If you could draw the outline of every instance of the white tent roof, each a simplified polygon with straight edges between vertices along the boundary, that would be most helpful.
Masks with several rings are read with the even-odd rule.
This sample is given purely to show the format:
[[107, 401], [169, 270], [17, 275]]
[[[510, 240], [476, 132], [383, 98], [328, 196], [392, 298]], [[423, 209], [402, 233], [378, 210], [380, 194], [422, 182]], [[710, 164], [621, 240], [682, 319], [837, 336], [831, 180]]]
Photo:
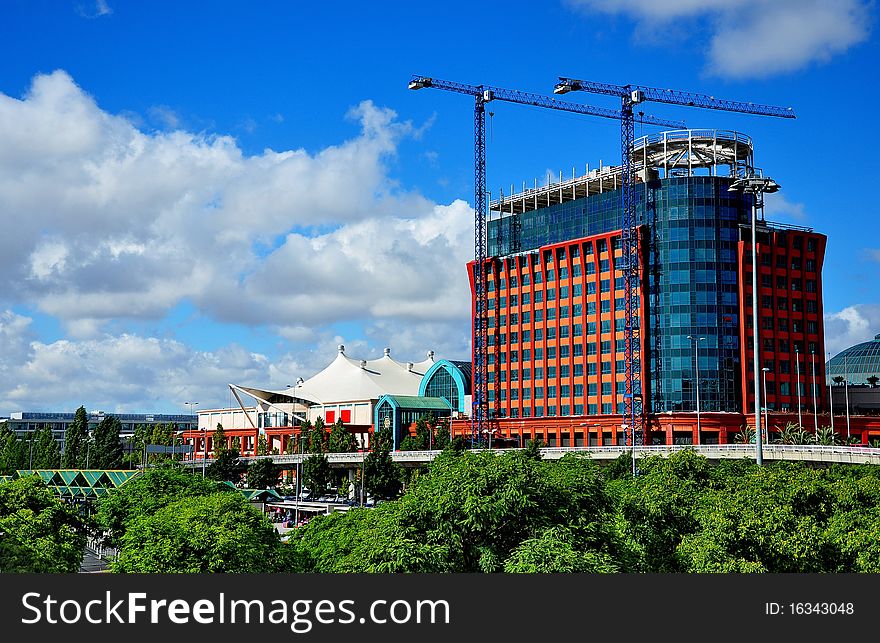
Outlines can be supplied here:
[[290, 396], [307, 404], [322, 404], [377, 399], [386, 394], [397, 395], [418, 395], [419, 385], [423, 376], [434, 363], [433, 351], [429, 351], [425, 360], [415, 363], [400, 362], [391, 358], [390, 349], [386, 348], [382, 358], [371, 360], [357, 360], [345, 355], [344, 346], [340, 344], [338, 353], [334, 361], [316, 375], [289, 388], [276, 391], [241, 386], [237, 388], [263, 399], [272, 395]]

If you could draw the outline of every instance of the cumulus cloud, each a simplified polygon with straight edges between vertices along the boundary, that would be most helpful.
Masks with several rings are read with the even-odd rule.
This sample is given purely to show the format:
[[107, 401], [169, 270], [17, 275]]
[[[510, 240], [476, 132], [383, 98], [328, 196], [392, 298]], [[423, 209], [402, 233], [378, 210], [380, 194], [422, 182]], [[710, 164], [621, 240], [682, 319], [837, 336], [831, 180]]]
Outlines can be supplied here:
[[767, 219], [778, 221], [792, 220], [800, 224], [807, 220], [804, 203], [790, 201], [781, 193], [777, 192], [765, 195], [764, 208], [764, 214]]
[[[404, 361], [424, 360], [426, 337], [438, 338], [441, 345], [432, 345], [427, 348], [444, 348], [461, 342], [463, 337], [446, 342], [449, 331], [442, 323], [417, 328], [383, 321], [363, 337], [346, 337], [325, 331], [298, 350], [271, 357], [232, 343], [211, 351], [195, 350], [180, 341], [124, 334], [117, 336], [107, 335], [85, 340], [64, 339], [51, 342], [39, 342], [31, 327], [33, 319], [4, 310], [0, 315], [0, 410], [73, 410], [83, 403], [90, 410], [103, 410], [107, 412], [182, 411], [184, 400], [198, 400], [200, 409], [229, 406], [227, 383], [249, 384], [280, 390], [295, 383], [297, 377], [308, 378], [335, 358], [338, 344], [345, 344], [347, 355], [369, 359], [380, 357], [384, 346], [393, 346], [394, 358]], [[461, 357], [438, 352], [437, 357]]]
[[682, 20], [697, 42], [707, 31], [706, 42], [707, 70], [714, 75], [732, 78], [758, 78], [793, 71], [815, 62], [824, 62], [869, 38], [871, 2], [864, 0], [669, 0], [662, 2], [651, 0], [568, 0], [572, 6], [596, 12], [627, 15], [636, 20], [641, 32], [657, 35], [673, 26], [681, 26]]
[[856, 304], [836, 312], [826, 313], [824, 317], [826, 349], [834, 355], [855, 344], [872, 339], [875, 335], [880, 334], [880, 304]]
[[360, 125], [360, 135], [312, 154], [302, 150], [267, 151], [246, 157], [231, 137], [174, 130], [145, 134], [126, 118], [103, 111], [64, 71], [37, 76], [23, 100], [0, 95], [0, 221], [17, 233], [0, 238], [0, 296], [25, 301], [73, 326], [79, 321], [159, 317], [181, 300], [189, 299], [218, 318], [256, 324], [320, 324], [365, 313], [423, 318], [464, 311], [460, 298], [467, 300], [467, 283], [462, 277], [436, 280], [438, 268], [461, 267], [467, 256], [470, 210], [462, 201], [444, 207], [399, 189], [386, 167], [400, 140], [420, 129], [366, 100], [345, 115]]
[[[49, 343], [28, 341], [20, 335], [12, 341], [18, 355], [14, 368], [0, 368], [0, 408], [12, 410], [72, 410], [84, 403], [91, 410], [99, 409], [109, 412], [131, 412], [160, 409], [183, 410], [182, 400], [199, 399], [202, 409], [227, 404], [222, 383], [232, 381], [272, 381], [279, 378], [266, 356], [249, 352], [241, 346], [229, 345], [212, 352], [196, 351], [177, 341], [122, 334], [83, 341], [61, 340]], [[9, 340], [0, 320], [0, 342], [4, 347]], [[27, 330], [26, 322], [18, 332]], [[281, 364], [290, 364], [289, 358]]]
[[90, 6], [78, 5], [77, 10], [80, 16], [91, 19], [111, 15], [113, 12], [112, 8], [109, 6], [106, 0], [95, 0], [94, 5]]
[[[159, 400], [199, 399], [223, 404], [224, 384], [232, 380], [282, 388], [299, 376], [308, 377], [332, 359], [339, 342], [374, 358], [388, 344], [402, 360], [419, 361], [427, 349], [456, 351], [452, 358], [467, 356], [469, 296], [465, 265], [472, 251], [472, 208], [462, 201], [439, 205], [401, 188], [388, 170], [401, 140], [418, 136], [424, 128], [400, 120], [395, 112], [364, 100], [343, 116], [358, 125], [358, 134], [315, 151], [267, 149], [257, 155], [244, 154], [232, 136], [187, 131], [166, 118], [166, 128], [148, 132], [139, 128], [139, 118], [106, 112], [64, 70], [37, 76], [21, 99], [0, 94], [0, 223], [15, 234], [0, 235], [0, 302], [28, 308], [60, 321], [67, 335], [63, 341], [41, 341], [30, 319], [9, 312], [0, 317], [0, 358], [5, 375], [0, 380], [0, 404], [15, 409], [44, 407], [53, 400], [85, 401], [109, 411], [155, 408]], [[156, 339], [126, 332], [126, 322], [161, 320], [183, 301], [194, 307], [196, 316], [266, 329], [291, 343], [272, 358], [229, 345], [211, 352], [197, 351], [171, 338]], [[350, 322], [350, 336], [332, 329]]]

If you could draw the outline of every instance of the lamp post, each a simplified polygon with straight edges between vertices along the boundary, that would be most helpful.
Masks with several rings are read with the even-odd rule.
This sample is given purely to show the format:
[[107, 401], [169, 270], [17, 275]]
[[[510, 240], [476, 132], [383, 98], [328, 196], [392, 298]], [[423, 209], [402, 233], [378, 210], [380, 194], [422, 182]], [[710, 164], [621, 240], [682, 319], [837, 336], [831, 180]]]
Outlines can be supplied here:
[[845, 389], [846, 420], [847, 424], [847, 437], [848, 443], [851, 437], [850, 432], [850, 413], [848, 397], [848, 379], [847, 356], [848, 355], [844, 354], [844, 367]]
[[[830, 418], [832, 433], [834, 432], [834, 420], [833, 397], [833, 391], [831, 387], [833, 383], [829, 377], [828, 382], [828, 392], [830, 408]], [[827, 352], [829, 363], [831, 358], [831, 353]], [[827, 369], [826, 370], [826, 377], [827, 375]]]
[[748, 175], [735, 180], [727, 190], [734, 192], [741, 190], [745, 193], [752, 194], [751, 223], [752, 259], [752, 294], [754, 388], [755, 410], [756, 456], [756, 464], [761, 467], [763, 463], [760, 403], [760, 391], [758, 379], [759, 361], [758, 297], [757, 274], [759, 267], [756, 228], [757, 212], [759, 207], [763, 210], [763, 194], [776, 192], [781, 187], [778, 183], [768, 177], [758, 175], [752, 170]]
[[769, 433], [768, 410], [767, 393], [766, 376], [770, 369], [767, 367], [762, 367], [763, 387], [763, 398], [764, 420], [764, 427], [767, 432], [767, 437], [769, 442]]
[[812, 382], [813, 405], [814, 425], [814, 436], [818, 438], [818, 410], [817, 406], [816, 379], [815, 351], [811, 351], [811, 360]]
[[697, 424], [697, 445], [701, 445], [701, 426], [700, 403], [700, 386], [699, 363], [699, 342], [705, 340], [705, 337], [695, 337], [688, 334], [687, 338], [694, 342], [694, 347], [696, 367], [696, 402]]
[[801, 389], [799, 365], [799, 351], [797, 345], [795, 345], [796, 361], [796, 381], [795, 383], [797, 391], [798, 409], [798, 423], [799, 429], [803, 429], [802, 415], [801, 406]]
[[[202, 471], [202, 476], [204, 479], [206, 470], [207, 448], [207, 426], [204, 431], [204, 451]], [[199, 404], [199, 402], [185, 402], [184, 404], [190, 407], [190, 414], [193, 414], [194, 410], [193, 407]], [[196, 431], [198, 431], [198, 421], [197, 419]], [[193, 453], [195, 457], [195, 448]]]
[[[634, 431], [631, 430], [630, 433], [631, 457], [632, 471], [632, 475], [634, 479], [636, 476], [636, 464]], [[623, 423], [620, 428], [624, 431], [624, 434], [626, 434], [627, 429], [631, 429], [630, 425]]]

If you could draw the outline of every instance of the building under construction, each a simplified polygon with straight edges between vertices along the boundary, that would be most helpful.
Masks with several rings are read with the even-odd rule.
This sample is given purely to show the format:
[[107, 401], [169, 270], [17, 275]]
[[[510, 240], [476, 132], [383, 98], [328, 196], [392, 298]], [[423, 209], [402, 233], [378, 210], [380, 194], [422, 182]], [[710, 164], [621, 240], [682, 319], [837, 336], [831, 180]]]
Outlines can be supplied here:
[[[753, 141], [743, 133], [718, 130], [677, 130], [637, 138], [631, 156], [636, 180], [634, 192], [638, 232], [639, 279], [634, 321], [638, 326], [639, 388], [631, 393], [640, 398], [645, 418], [644, 443], [729, 443], [753, 421], [753, 350], [758, 349], [770, 437], [788, 415], [826, 413], [821, 273], [827, 237], [809, 228], [757, 221], [758, 294], [752, 298], [752, 196], [731, 187], [736, 178], [755, 174]], [[622, 261], [621, 167], [598, 167], [578, 176], [504, 196], [490, 203], [487, 227], [487, 259], [484, 271], [488, 305], [488, 405], [495, 434], [521, 439], [541, 438], [550, 446], [624, 444], [626, 380], [625, 283]], [[759, 347], [752, 342], [752, 301], [759, 305]], [[473, 264], [469, 266], [471, 289], [475, 293]]]

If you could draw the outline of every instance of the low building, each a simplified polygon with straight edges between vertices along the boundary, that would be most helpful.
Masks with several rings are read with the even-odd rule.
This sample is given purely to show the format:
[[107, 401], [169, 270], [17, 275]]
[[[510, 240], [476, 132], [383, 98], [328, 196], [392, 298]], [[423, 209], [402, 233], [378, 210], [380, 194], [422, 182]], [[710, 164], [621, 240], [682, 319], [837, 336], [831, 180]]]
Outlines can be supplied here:
[[[198, 426], [198, 419], [195, 414], [123, 413], [106, 413], [102, 411], [90, 411], [88, 415], [89, 431], [93, 430], [108, 416], [116, 417], [121, 423], [120, 437], [131, 437], [140, 426], [152, 426], [158, 424], [171, 424], [178, 430], [191, 430]], [[66, 430], [74, 420], [75, 412], [13, 412], [5, 424], [11, 430], [21, 439], [28, 439], [33, 432], [47, 426], [51, 429], [56, 440], [63, 452]]]
[[880, 416], [880, 349], [880, 333], [871, 340], [854, 345], [842, 351], [830, 359], [826, 365], [826, 383], [830, 390], [832, 404], [836, 415], [848, 413], [852, 415]]
[[[344, 345], [340, 345], [335, 359], [325, 368], [307, 380], [299, 379], [294, 385], [278, 390], [234, 384], [228, 386], [239, 405], [238, 409], [217, 409], [200, 411], [198, 429], [184, 434], [185, 442], [194, 446], [194, 457], [198, 459], [213, 453], [212, 435], [218, 423], [223, 424], [228, 447], [237, 436], [242, 455], [255, 455], [260, 436], [265, 436], [270, 452], [285, 453], [289, 451], [290, 440], [299, 434], [299, 424], [307, 420], [313, 424], [320, 418], [328, 428], [339, 419], [354, 434], [362, 449], [369, 445], [369, 434], [378, 429], [376, 410], [380, 400], [389, 397], [408, 399], [426, 395], [447, 398], [452, 402], [434, 400], [434, 406], [442, 405], [448, 415], [451, 403], [455, 415], [463, 413], [470, 405], [470, 373], [469, 362], [435, 361], [433, 351], [428, 351], [425, 359], [418, 362], [404, 362], [393, 359], [389, 348], [385, 349], [382, 357], [370, 360], [359, 359], [346, 355]], [[232, 426], [227, 426], [224, 417], [231, 421]]]

